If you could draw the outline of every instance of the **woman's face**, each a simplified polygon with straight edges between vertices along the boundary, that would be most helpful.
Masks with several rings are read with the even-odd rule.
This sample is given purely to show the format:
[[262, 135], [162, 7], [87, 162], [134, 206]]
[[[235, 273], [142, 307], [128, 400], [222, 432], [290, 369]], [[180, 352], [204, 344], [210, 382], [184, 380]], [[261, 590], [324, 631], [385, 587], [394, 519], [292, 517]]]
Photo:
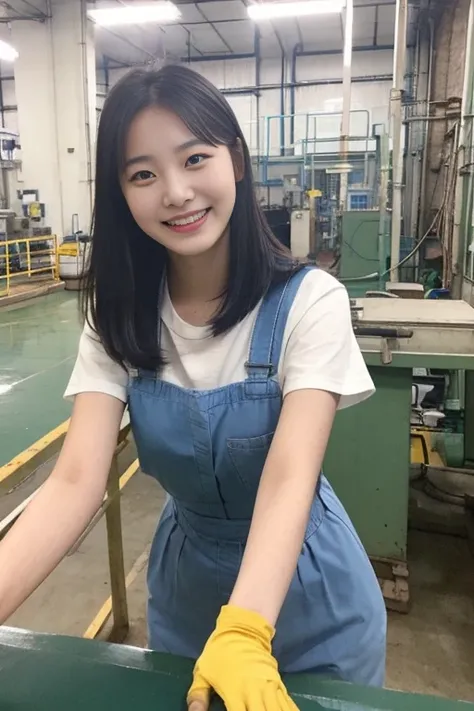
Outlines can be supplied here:
[[170, 251], [178, 255], [199, 255], [214, 247], [226, 233], [236, 197], [236, 179], [231, 154], [226, 146], [210, 146], [195, 137], [177, 115], [167, 110], [157, 107], [150, 107], [138, 114], [132, 123], [127, 137], [124, 173], [121, 177], [122, 190], [134, 219], [143, 231]]

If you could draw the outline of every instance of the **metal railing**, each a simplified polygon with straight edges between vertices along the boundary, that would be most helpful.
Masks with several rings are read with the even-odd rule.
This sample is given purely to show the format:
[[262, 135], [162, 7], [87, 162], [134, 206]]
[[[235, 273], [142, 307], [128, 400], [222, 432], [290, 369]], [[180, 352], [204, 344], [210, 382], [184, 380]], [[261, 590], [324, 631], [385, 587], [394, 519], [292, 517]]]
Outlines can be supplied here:
[[0, 296], [6, 296], [10, 294], [11, 285], [29, 282], [39, 277], [43, 278], [50, 273], [53, 280], [59, 280], [58, 263], [58, 243], [56, 235], [38, 235], [30, 237], [22, 237], [17, 239], [0, 241]]
[[[86, 638], [98, 637], [112, 614], [113, 624], [107, 640], [114, 642], [124, 642], [129, 631], [129, 620], [126, 590], [127, 586], [124, 561], [121, 509], [121, 492], [139, 469], [138, 460], [134, 460], [124, 472], [120, 472], [118, 457], [129, 443], [130, 425], [126, 424], [120, 431], [109, 474], [107, 489], [100, 507], [83, 533], [67, 554], [72, 555], [104, 515], [106, 523], [111, 594], [83, 635]], [[16, 488], [40, 467], [53, 459], [60, 451], [69, 427], [69, 419], [12, 460], [0, 468], [0, 495], [4, 495]], [[41, 488], [41, 486], [24, 500], [0, 522], [0, 540], [5, 536]]]

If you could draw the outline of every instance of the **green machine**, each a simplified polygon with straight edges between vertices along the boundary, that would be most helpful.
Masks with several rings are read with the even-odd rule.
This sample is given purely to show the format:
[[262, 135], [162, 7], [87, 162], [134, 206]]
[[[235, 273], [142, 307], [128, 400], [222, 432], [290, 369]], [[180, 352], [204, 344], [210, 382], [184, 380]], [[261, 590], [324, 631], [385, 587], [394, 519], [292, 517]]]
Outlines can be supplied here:
[[[5, 711], [128, 711], [134, 709], [152, 711], [186, 711], [185, 697], [191, 681], [193, 662], [189, 660], [139, 649], [76, 638], [36, 634], [0, 627], [0, 710]], [[474, 711], [474, 705], [436, 698], [354, 686], [333, 680], [323, 680], [311, 675], [290, 675], [284, 679], [299, 711]], [[213, 711], [223, 711], [223, 705], [216, 701], [210, 706]]]
[[[363, 297], [367, 291], [379, 291], [385, 288], [387, 277], [378, 277], [385, 273], [388, 265], [387, 258], [389, 251], [387, 220], [381, 210], [369, 210], [347, 211], [342, 214], [342, 235], [340, 241], [339, 279], [345, 284], [351, 297]], [[370, 278], [360, 279], [369, 275], [374, 275]]]
[[[472, 388], [474, 369], [474, 309], [463, 301], [444, 301], [390, 298], [363, 298], [352, 300], [352, 310], [354, 331], [377, 390], [375, 395], [356, 407], [341, 411], [337, 414], [326, 456], [324, 470], [350, 515], [377, 572], [388, 606], [402, 611], [408, 609], [409, 595], [407, 557], [410, 458], [410, 436], [413, 369], [419, 367], [434, 369], [465, 370], [467, 374], [466, 382], [472, 384], [465, 401], [473, 397]], [[472, 438], [466, 437], [467, 447], [471, 447]]]

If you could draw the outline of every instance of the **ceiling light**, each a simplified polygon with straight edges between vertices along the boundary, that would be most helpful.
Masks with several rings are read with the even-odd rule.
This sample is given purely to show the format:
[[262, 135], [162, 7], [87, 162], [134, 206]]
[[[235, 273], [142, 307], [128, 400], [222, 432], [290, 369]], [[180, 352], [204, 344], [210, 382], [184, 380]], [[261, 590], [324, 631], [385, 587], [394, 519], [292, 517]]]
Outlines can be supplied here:
[[14, 61], [18, 58], [19, 54], [15, 48], [9, 44], [5, 42], [0, 40], [0, 60], [9, 61]]
[[304, 1], [286, 2], [264, 2], [252, 4], [247, 7], [249, 17], [253, 20], [263, 20], [311, 15], [340, 13], [345, 6], [345, 0], [302, 0]]
[[177, 21], [181, 16], [179, 9], [171, 2], [165, 0], [163, 1], [140, 5], [125, 5], [112, 8], [88, 10], [88, 15], [98, 24], [104, 26], [138, 24], [152, 22], [163, 23]]

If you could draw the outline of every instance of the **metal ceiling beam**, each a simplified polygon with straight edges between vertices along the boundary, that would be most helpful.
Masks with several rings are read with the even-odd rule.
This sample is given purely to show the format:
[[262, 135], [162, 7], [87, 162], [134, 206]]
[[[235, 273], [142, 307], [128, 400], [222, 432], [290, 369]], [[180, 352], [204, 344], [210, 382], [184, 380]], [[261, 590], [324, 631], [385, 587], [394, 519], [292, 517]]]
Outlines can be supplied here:
[[[377, 5], [382, 6], [392, 6], [396, 4], [396, 0], [388, 2], [380, 2], [380, 0], [367, 0], [359, 4], [357, 3], [353, 4], [355, 8], [374, 7]], [[221, 3], [222, 5], [223, 0], [174, 0], [176, 5], [182, 5], [197, 4], [195, 5], [204, 4]], [[232, 1], [234, 0], [229, 0], [229, 5]], [[238, 0], [234, 1], [238, 3]]]
[[304, 42], [304, 41], [300, 24], [298, 18], [299, 17], [295, 17], [297, 31], [298, 37], [298, 42], [303, 48]]
[[[31, 12], [27, 14], [19, 10], [6, 1], [2, 1], [4, 2], [0, 2], [1, 7], [15, 14], [14, 15], [11, 21], [20, 20], [32, 20]], [[44, 20], [44, 18], [40, 12], [38, 16], [40, 20]]]
[[148, 56], [150, 60], [156, 61], [156, 57], [152, 53], [136, 44], [123, 35], [112, 30], [108, 27], [102, 27], [101, 29], [114, 36], [120, 40], [124, 42], [133, 48]]
[[199, 3], [196, 1], [195, 6], [197, 10], [203, 18], [212, 28], [220, 40], [229, 51], [233, 53], [233, 50], [225, 39], [220, 33], [214, 25], [213, 22], [208, 19], [203, 10], [199, 7]]
[[10, 17], [4, 16], [0, 17], [0, 24], [8, 24], [13, 22], [22, 21], [29, 21], [44, 22], [46, 18], [40, 15], [36, 16], [20, 16]]
[[[281, 53], [286, 54], [286, 53], [283, 41], [280, 34], [278, 30], [275, 26], [272, 20], [270, 18], [269, 22], [276, 37], [280, 48]], [[241, 1], [246, 9], [248, 5], [247, 0], [241, 0]], [[251, 24], [255, 24], [257, 23], [253, 23]]]
[[35, 5], [34, 3], [29, 0], [21, 0], [21, 2], [25, 5], [26, 5], [32, 10], [40, 15], [44, 20], [49, 19], [50, 19], [50, 16], [42, 10]]

